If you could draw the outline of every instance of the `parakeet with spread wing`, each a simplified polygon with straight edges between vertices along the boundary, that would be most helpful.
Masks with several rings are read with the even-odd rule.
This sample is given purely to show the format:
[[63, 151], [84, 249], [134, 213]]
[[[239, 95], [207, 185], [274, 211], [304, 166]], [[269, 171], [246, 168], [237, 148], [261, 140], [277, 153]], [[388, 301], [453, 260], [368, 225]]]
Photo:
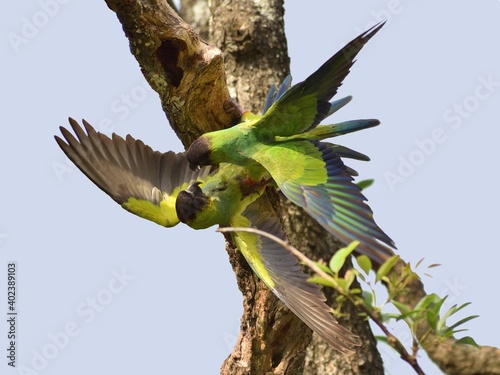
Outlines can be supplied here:
[[[282, 239], [286, 237], [277, 218], [261, 210], [256, 202], [270, 180], [243, 167], [225, 163], [212, 172], [208, 166], [195, 171], [190, 170], [184, 153], [154, 151], [141, 141], [128, 136], [124, 139], [115, 134], [110, 138], [96, 131], [84, 120], [84, 130], [71, 118], [70, 123], [76, 137], [64, 127], [59, 128], [65, 140], [56, 136], [57, 143], [73, 163], [102, 190], [125, 209], [141, 217], [169, 228], [181, 221], [193, 228], [200, 229], [215, 225], [239, 227], [253, 227], [268, 232]], [[307, 325], [334, 348], [345, 353], [352, 351], [353, 346], [359, 345], [358, 337], [337, 323], [330, 311], [320, 287], [307, 281], [309, 277], [302, 269], [295, 257], [272, 241], [259, 235], [240, 232], [231, 234], [233, 240], [259, 278]]]
[[326, 117], [349, 101], [349, 97], [333, 103], [329, 102], [349, 72], [359, 51], [382, 26], [382, 22], [360, 35], [345, 46], [304, 81], [286, 89], [277, 91], [274, 102], [266, 104], [264, 115], [255, 115], [249, 112], [243, 114], [241, 123], [230, 128], [204, 134], [192, 143], [186, 154], [191, 168], [222, 163], [230, 163], [244, 167], [248, 170], [272, 178], [286, 197], [301, 207], [327, 230], [346, 244], [356, 240], [360, 242], [357, 251], [365, 254], [380, 264], [393, 254], [394, 242], [374, 221], [372, 212], [359, 188], [353, 181], [354, 171], [343, 164], [341, 150], [319, 140], [379, 125], [379, 121], [372, 119], [349, 121], [331, 125], [317, 125]]
[[[290, 88], [290, 77], [286, 80], [277, 92], [273, 89], [267, 98], [262, 117], [248, 113], [243, 116], [243, 122], [221, 137], [211, 133], [194, 144], [187, 154], [170, 152], [161, 153], [128, 136], [124, 139], [114, 134], [111, 138], [97, 132], [84, 120], [85, 131], [73, 120], [69, 119], [76, 138], [67, 129], [60, 127], [66, 141], [56, 136], [56, 141], [66, 154], [86, 176], [126, 210], [166, 227], [171, 227], [182, 221], [196, 230], [214, 225], [257, 228], [283, 239], [286, 237], [277, 218], [259, 209], [259, 198], [267, 185], [275, 183], [294, 202], [304, 207], [315, 219], [345, 242], [357, 239], [361, 242], [359, 250], [369, 255], [376, 261], [382, 261], [392, 254], [392, 242], [373, 221], [372, 214], [359, 188], [351, 181], [356, 172], [345, 166], [340, 157], [369, 160], [366, 156], [348, 148], [319, 141], [326, 138], [378, 125], [378, 120], [358, 120], [329, 125], [318, 125], [322, 120], [348, 103], [351, 97], [329, 102], [347, 74], [355, 56], [370, 37], [378, 31], [379, 25], [352, 41], [307, 80]], [[342, 352], [348, 352], [359, 343], [359, 339], [335, 321], [319, 287], [307, 281], [308, 277], [294, 256], [271, 240], [253, 233], [235, 232], [230, 236], [259, 278], [303, 321], [333, 347]], [[219, 164], [217, 168], [205, 167], [190, 170], [189, 165]], [[211, 150], [203, 149], [215, 139], [218, 146]], [[217, 148], [222, 145], [230, 148], [222, 152]], [[248, 145], [249, 139], [252, 150], [240, 148]], [[234, 156], [227, 159], [227, 153], [236, 152]], [[283, 167], [278, 160], [288, 160]]]

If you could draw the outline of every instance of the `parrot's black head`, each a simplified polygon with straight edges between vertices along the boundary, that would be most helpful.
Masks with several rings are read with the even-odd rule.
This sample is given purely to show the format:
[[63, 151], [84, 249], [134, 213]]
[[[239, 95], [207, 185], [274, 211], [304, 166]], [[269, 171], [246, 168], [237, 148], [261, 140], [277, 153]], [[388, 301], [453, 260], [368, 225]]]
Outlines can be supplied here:
[[179, 193], [176, 200], [176, 209], [177, 215], [180, 221], [184, 223], [188, 224], [195, 220], [199, 212], [201, 212], [208, 204], [210, 200], [203, 192], [199, 186], [200, 182], [193, 182], [187, 189], [180, 192]]
[[189, 165], [192, 170], [196, 170], [200, 166], [211, 165], [210, 154], [211, 153], [209, 140], [205, 137], [201, 136], [193, 142], [187, 150], [186, 155]]

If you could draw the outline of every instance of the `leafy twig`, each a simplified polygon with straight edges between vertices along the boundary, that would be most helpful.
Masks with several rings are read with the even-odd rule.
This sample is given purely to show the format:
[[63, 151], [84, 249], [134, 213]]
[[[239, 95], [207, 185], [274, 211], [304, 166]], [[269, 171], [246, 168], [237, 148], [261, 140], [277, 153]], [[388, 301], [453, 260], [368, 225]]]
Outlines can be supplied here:
[[254, 228], [246, 227], [229, 227], [227, 228], [218, 228], [217, 232], [246, 232], [255, 234], [269, 238], [288, 250], [302, 262], [323, 278], [332, 284], [338, 292], [357, 306], [361, 310], [368, 315], [383, 332], [386, 335], [388, 344], [396, 350], [400, 354], [402, 359], [406, 361], [414, 369], [417, 374], [421, 375], [425, 374], [418, 364], [415, 356], [410, 355], [398, 339], [393, 335], [388, 330], [380, 319], [378, 315], [371, 310], [367, 308], [361, 300], [353, 298], [344, 288], [339, 285], [337, 281], [333, 278], [313, 261], [303, 254], [290, 244], [271, 234]]

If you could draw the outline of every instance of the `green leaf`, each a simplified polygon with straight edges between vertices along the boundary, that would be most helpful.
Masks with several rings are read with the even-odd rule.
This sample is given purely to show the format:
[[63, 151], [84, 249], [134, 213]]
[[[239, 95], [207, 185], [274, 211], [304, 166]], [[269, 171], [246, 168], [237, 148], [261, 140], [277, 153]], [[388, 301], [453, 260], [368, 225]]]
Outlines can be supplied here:
[[472, 337], [468, 336], [466, 336], [456, 341], [455, 344], [468, 345], [474, 346], [475, 347], [479, 347], [479, 346]]
[[456, 305], [453, 305], [452, 307], [448, 309], [445, 313], [439, 320], [437, 323], [436, 327], [436, 331], [440, 333], [446, 325], [446, 320], [457, 311], [460, 309], [457, 309]]
[[432, 302], [428, 307], [429, 310], [439, 315], [439, 312], [442, 306], [448, 297], [448, 296], [441, 298], [440, 297], [436, 295], [435, 301], [432, 301]]
[[421, 313], [421, 312], [413, 310], [408, 312], [407, 313], [398, 315], [396, 319], [405, 321], [408, 325], [413, 324], [414, 320], [416, 320]]
[[308, 279], [308, 282], [314, 283], [316, 284], [334, 288], [338, 287], [337, 286], [329, 280], [319, 276], [313, 276]]
[[389, 321], [390, 319], [399, 320], [400, 320], [401, 316], [400, 314], [396, 313], [381, 313], [380, 316], [382, 320], [384, 323]]
[[366, 180], [359, 181], [357, 184], [360, 189], [363, 190], [369, 187], [374, 184], [374, 179], [364, 179]]
[[450, 337], [455, 334], [462, 332], [468, 331], [468, 329], [461, 329], [453, 331], [453, 330], [448, 329], [444, 331], [443, 336], [443, 337], [447, 338]]
[[347, 258], [354, 250], [359, 244], [359, 242], [357, 241], [353, 241], [346, 247], [339, 249], [333, 256], [330, 261], [329, 266], [331, 270], [335, 273], [338, 273], [343, 266]]
[[318, 267], [324, 272], [330, 275], [334, 275], [333, 274], [331, 270], [328, 266], [323, 263], [319, 262], [315, 262]]
[[436, 332], [437, 330], [437, 324], [439, 319], [439, 315], [434, 311], [428, 311], [426, 315], [426, 319], [430, 327]]
[[386, 260], [380, 267], [377, 271], [376, 274], [376, 280], [377, 282], [383, 279], [392, 269], [398, 261], [401, 258], [397, 255], [394, 255]]
[[431, 304], [435, 304], [442, 300], [441, 299], [441, 298], [434, 293], [427, 295], [420, 300], [416, 305], [414, 308], [414, 310], [422, 311], [426, 309]]
[[472, 302], [467, 302], [463, 304], [457, 308], [455, 308], [454, 314], [455, 313], [470, 305], [471, 303]]
[[[462, 309], [464, 306], [462, 306], [457, 309], [457, 305], [452, 305], [454, 306], [450, 307], [438, 321], [435, 328], [434, 328], [438, 333], [442, 331], [446, 326], [446, 321], [447, 319], [458, 311]], [[435, 305], [431, 306], [433, 313], [438, 314], [440, 309], [441, 311], [441, 307], [446, 299], [449, 297], [447, 296], [437, 303]]]
[[374, 296], [372, 292], [370, 291], [362, 291], [362, 297], [365, 303], [365, 305], [372, 307], [373, 307], [374, 301]]
[[434, 300], [431, 301], [427, 307], [426, 319], [429, 325], [435, 332], [439, 332], [442, 326], [442, 322], [440, 322], [439, 313], [442, 306], [448, 296], [441, 298], [436, 295]]
[[[337, 291], [341, 292], [342, 289], [344, 291], [347, 291], [348, 289], [347, 285], [344, 279], [340, 278], [337, 280], [338, 284], [338, 288], [340, 288], [336, 290], [339, 290]], [[341, 289], [341, 290], [340, 290], [339, 289]]]
[[344, 276], [344, 279], [346, 283], [346, 287], [349, 288], [355, 279], [356, 275], [352, 270], [347, 270]]
[[[479, 315], [473, 315], [466, 317], [457, 322], [451, 326], [450, 325], [449, 329], [454, 330], [454, 328], [455, 328], [471, 320], [479, 317]], [[458, 331], [453, 331], [456, 332]]]
[[412, 312], [413, 310], [407, 306], [394, 300], [390, 302], [400, 311], [400, 312], [404, 314], [408, 314]]
[[356, 295], [360, 295], [362, 291], [360, 288], [352, 288], [351, 290], [350, 288], [350, 293], [352, 296]]
[[372, 268], [372, 263], [369, 257], [365, 255], [361, 255], [356, 258], [356, 260], [358, 265], [365, 273], [367, 275]]

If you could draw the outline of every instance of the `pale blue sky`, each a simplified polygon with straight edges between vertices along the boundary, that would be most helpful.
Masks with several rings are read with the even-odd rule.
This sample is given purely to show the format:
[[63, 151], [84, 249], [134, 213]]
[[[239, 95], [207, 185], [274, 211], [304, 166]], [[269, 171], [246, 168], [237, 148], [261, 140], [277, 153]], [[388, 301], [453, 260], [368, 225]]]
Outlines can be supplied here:
[[[223, 239], [211, 229], [196, 232], [182, 225], [168, 230], [126, 213], [69, 163], [52, 138], [69, 117], [84, 118], [104, 132], [129, 133], [159, 150], [181, 150], [181, 145], [169, 127], [156, 94], [145, 83], [118, 21], [103, 1], [33, 0], [8, 4], [0, 16], [3, 95], [3, 122], [0, 140], [0, 191], [4, 200], [0, 216], [0, 284], [5, 282], [8, 262], [18, 263], [18, 363], [41, 374], [176, 373], [188, 363], [193, 373], [215, 374], [230, 351], [238, 331], [242, 300], [225, 251]], [[390, 18], [388, 23], [363, 50], [338, 95], [354, 95], [354, 101], [335, 115], [338, 120], [366, 117], [380, 118], [382, 126], [335, 140], [371, 156], [371, 163], [350, 163], [365, 178], [375, 178], [376, 184], [366, 192], [378, 223], [396, 242], [403, 258], [414, 263], [425, 256], [424, 264], [442, 263], [424, 278], [427, 291], [450, 295], [450, 303], [473, 302], [464, 313], [482, 315], [466, 325], [478, 343], [500, 346], [500, 339], [492, 330], [498, 319], [491, 291], [500, 260], [498, 241], [493, 241], [499, 226], [497, 139], [500, 135], [499, 112], [500, 99], [500, 1], [469, 2], [392, 0], [388, 1], [309, 1], [307, 9], [290, 0], [286, 7], [286, 24], [294, 83], [305, 78], [348, 41], [380, 19]], [[410, 368], [387, 349], [383, 349], [388, 374], [410, 373]], [[0, 324], [0, 340], [5, 347], [7, 326], [3, 317]], [[428, 374], [441, 373], [423, 358], [422, 363]], [[1, 373], [17, 374], [6, 365], [5, 356], [0, 362]], [[0, 300], [6, 310], [6, 286], [2, 286]], [[61, 349], [51, 344], [58, 337]]]

